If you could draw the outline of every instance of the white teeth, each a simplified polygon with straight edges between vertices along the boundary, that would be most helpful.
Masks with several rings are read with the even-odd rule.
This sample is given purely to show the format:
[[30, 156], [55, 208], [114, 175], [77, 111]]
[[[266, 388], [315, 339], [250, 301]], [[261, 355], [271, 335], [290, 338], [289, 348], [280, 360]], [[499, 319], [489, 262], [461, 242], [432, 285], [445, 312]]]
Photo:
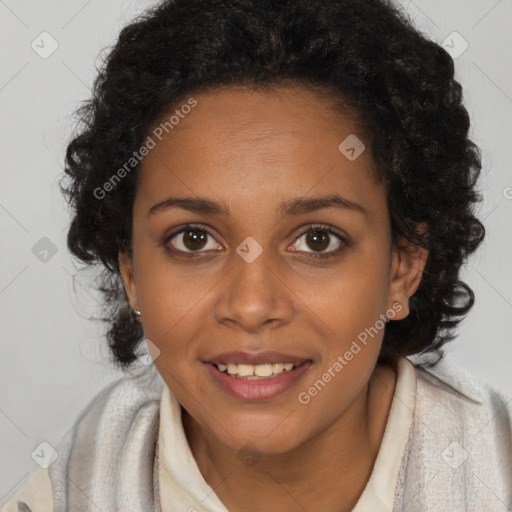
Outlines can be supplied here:
[[269, 364], [261, 364], [263, 365], [258, 365], [254, 367], [254, 375], [262, 377], [268, 377], [272, 375], [273, 371], [273, 365]]
[[271, 363], [257, 365], [241, 364], [225, 364], [219, 363], [217, 366], [220, 372], [224, 372], [232, 376], [238, 375], [241, 378], [257, 379], [263, 377], [271, 377], [282, 373], [285, 371], [290, 371], [296, 366], [292, 363], [279, 363], [269, 364]]
[[238, 372], [238, 365], [234, 364], [228, 364], [227, 367], [227, 373], [232, 375], [236, 375]]
[[254, 375], [254, 371], [255, 367], [251, 365], [241, 364], [237, 364], [238, 369], [237, 374], [240, 376], [250, 376]]

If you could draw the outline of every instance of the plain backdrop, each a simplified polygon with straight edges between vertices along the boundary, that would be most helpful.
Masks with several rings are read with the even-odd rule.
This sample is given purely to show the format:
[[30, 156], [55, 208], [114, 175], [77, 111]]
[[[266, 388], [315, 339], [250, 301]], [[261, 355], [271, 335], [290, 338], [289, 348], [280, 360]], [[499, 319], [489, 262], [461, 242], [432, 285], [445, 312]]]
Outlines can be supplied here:
[[[70, 116], [81, 100], [88, 97], [101, 49], [113, 44], [122, 26], [155, 1], [143, 0], [45, 0], [0, 0], [0, 225], [1, 229], [0, 274], [0, 501], [26, 480], [27, 475], [38, 467], [30, 455], [42, 441], [55, 446], [73, 425], [76, 416], [100, 389], [123, 374], [109, 366], [103, 324], [87, 319], [96, 313], [99, 297], [90, 286], [94, 273], [78, 271], [66, 248], [66, 235], [69, 217], [57, 183], [62, 172], [63, 156], [72, 126]], [[464, 270], [463, 277], [476, 293], [476, 305], [459, 330], [459, 338], [445, 348], [448, 356], [480, 378], [512, 397], [512, 272], [510, 264], [512, 260], [512, 64], [510, 60], [512, 0], [400, 0], [419, 28], [435, 41], [452, 49], [457, 77], [464, 87], [466, 105], [472, 118], [472, 139], [482, 148], [483, 168], [480, 186], [486, 193], [480, 213], [488, 232], [485, 242]]]

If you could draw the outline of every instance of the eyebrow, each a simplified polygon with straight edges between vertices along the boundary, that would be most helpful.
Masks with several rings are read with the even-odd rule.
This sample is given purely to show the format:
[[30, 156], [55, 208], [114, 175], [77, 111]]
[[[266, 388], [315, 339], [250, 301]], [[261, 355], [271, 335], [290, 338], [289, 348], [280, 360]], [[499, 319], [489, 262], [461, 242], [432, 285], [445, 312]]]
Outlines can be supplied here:
[[[367, 211], [359, 204], [349, 200], [337, 194], [332, 194], [327, 196], [308, 198], [301, 197], [285, 201], [279, 205], [276, 211], [280, 216], [294, 216], [326, 208], [333, 207], [358, 212], [367, 216]], [[220, 215], [225, 216], [229, 216], [229, 209], [226, 204], [217, 202], [203, 197], [170, 197], [152, 206], [147, 213], [147, 217], [171, 208], [178, 208], [197, 213]]]

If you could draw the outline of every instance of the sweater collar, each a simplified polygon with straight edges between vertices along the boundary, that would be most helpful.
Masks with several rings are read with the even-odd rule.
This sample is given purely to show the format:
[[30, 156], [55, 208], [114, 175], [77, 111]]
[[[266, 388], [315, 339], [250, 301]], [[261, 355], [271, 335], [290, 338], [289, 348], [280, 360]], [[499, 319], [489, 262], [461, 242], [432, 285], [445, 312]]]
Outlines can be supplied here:
[[426, 373], [437, 385], [442, 387], [459, 396], [478, 404], [483, 404], [484, 398], [482, 391], [482, 387], [486, 384], [480, 381], [466, 370], [455, 363], [448, 357], [444, 357], [432, 368], [423, 367], [422, 364], [432, 360], [427, 356], [423, 356], [415, 355], [406, 357], [418, 370]]

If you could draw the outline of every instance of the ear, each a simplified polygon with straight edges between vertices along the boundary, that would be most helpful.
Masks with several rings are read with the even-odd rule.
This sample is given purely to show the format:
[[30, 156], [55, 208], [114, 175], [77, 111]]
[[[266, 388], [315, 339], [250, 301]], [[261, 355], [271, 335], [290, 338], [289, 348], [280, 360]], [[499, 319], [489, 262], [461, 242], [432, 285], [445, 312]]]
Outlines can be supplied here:
[[407, 317], [410, 311], [409, 306], [409, 299], [416, 291], [420, 284], [428, 256], [427, 250], [411, 243], [406, 244], [408, 245], [393, 248], [391, 271], [391, 280], [390, 291], [388, 299], [388, 309], [392, 309], [395, 313], [392, 319], [396, 320], [400, 320]]
[[136, 291], [135, 278], [132, 259], [129, 254], [125, 252], [119, 251], [118, 256], [118, 260], [121, 277], [126, 295], [127, 295], [129, 304], [131, 309], [138, 309], [138, 304]]

